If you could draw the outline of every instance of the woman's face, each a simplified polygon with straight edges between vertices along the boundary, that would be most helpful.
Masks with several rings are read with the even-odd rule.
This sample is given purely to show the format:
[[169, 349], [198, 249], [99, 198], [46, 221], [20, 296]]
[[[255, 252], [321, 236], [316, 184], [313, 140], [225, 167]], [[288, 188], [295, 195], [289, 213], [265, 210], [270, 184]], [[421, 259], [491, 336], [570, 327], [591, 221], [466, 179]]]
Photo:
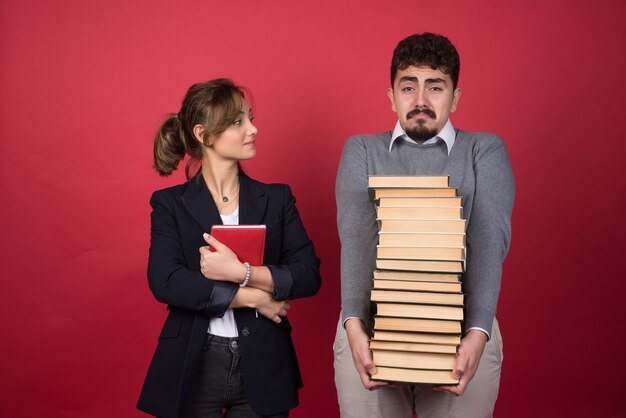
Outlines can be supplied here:
[[211, 140], [212, 144], [211, 150], [220, 157], [224, 159], [238, 161], [252, 159], [256, 154], [256, 148], [255, 141], [257, 132], [257, 128], [252, 123], [254, 118], [249, 105], [244, 99], [242, 102], [242, 108], [238, 118], [233, 123], [230, 127], [226, 129], [223, 133]]

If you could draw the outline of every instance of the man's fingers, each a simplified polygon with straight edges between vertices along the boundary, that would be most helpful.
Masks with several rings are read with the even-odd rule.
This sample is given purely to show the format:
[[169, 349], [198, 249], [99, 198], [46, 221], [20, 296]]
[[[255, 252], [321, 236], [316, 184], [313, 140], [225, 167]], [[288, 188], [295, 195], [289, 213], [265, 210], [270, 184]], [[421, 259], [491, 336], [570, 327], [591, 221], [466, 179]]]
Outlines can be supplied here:
[[458, 390], [456, 386], [434, 386], [433, 389], [435, 391], [444, 392], [448, 393], [459, 396]]
[[465, 356], [459, 355], [456, 362], [455, 366], [453, 370], [452, 377], [455, 379], [459, 379], [462, 377], [466, 370], [468, 365], [469, 359]]
[[362, 353], [361, 360], [362, 365], [364, 373], [361, 374], [361, 379], [364, 387], [369, 390], [375, 389], [381, 386], [385, 386], [388, 384], [385, 382], [378, 382], [372, 380], [372, 376], [376, 374], [377, 368], [372, 358], [371, 353], [367, 347], [366, 351]]
[[[388, 382], [372, 380], [372, 374], [367, 372], [363, 372], [365, 373], [359, 373], [362, 381], [362, 383], [365, 389], [372, 390], [385, 386], [389, 386]], [[374, 365], [373, 369], [376, 370], [376, 368]]]
[[375, 366], [374, 362], [368, 359], [368, 360], [364, 362], [364, 366], [366, 371], [371, 375], [374, 375], [377, 371], [376, 364]]
[[434, 386], [432, 390], [450, 393], [459, 396], [463, 394], [470, 380], [467, 376], [462, 376], [459, 381], [459, 384], [455, 385], [444, 385]]
[[381, 387], [390, 386], [389, 382], [379, 381], [370, 380], [368, 384], [366, 386], [365, 384], [365, 388], [369, 390], [373, 390], [377, 389]]

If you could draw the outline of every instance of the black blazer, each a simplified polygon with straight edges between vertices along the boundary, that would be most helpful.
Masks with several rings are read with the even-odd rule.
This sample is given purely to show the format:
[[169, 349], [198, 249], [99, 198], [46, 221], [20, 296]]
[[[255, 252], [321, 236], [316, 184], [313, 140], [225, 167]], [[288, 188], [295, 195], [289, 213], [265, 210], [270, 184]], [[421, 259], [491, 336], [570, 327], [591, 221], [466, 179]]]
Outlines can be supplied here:
[[[221, 218], [201, 174], [183, 184], [155, 192], [151, 199], [151, 240], [148, 268], [149, 287], [157, 300], [168, 305], [169, 314], [162, 329], [156, 350], [149, 368], [137, 407], [143, 411], [163, 418], [178, 417], [205, 342], [210, 317], [223, 315], [230, 304], [238, 288], [237, 284], [206, 279], [199, 271], [200, 256], [199, 247], [206, 245], [201, 234], [209, 232], [213, 224], [221, 224]], [[267, 228], [265, 246], [264, 263], [271, 271], [275, 287], [274, 298], [281, 300], [312, 296], [320, 289], [319, 260], [307, 235], [295, 206], [295, 199], [287, 185], [260, 183], [240, 173], [239, 224], [265, 224]], [[289, 410], [298, 404], [298, 389], [303, 386], [291, 335], [291, 325], [286, 317], [279, 325], [248, 308], [237, 308], [234, 313], [238, 329], [245, 394], [253, 409], [260, 414], [274, 414]]]

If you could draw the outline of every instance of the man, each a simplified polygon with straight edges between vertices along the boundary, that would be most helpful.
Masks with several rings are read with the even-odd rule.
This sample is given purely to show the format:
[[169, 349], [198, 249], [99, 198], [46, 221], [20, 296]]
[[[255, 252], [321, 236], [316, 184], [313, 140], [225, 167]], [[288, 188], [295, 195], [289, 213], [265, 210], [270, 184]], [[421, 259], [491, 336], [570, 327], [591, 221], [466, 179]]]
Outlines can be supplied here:
[[[342, 417], [410, 418], [415, 412], [419, 418], [442, 417], [483, 417], [492, 415], [498, 391], [502, 356], [501, 338], [495, 315], [500, 286], [502, 264], [509, 247], [511, 231], [510, 220], [514, 197], [514, 182], [505, 145], [497, 135], [455, 130], [448, 117], [456, 109], [462, 91], [457, 87], [460, 65], [457, 50], [446, 37], [429, 33], [410, 36], [399, 43], [394, 52], [391, 68], [391, 87], [388, 92], [392, 110], [399, 116], [393, 131], [375, 135], [357, 135], [350, 138], [344, 148], [336, 180], [336, 195], [341, 252], [342, 312], [335, 341], [335, 378]], [[456, 187], [462, 199], [464, 216], [467, 221], [466, 238], [466, 270], [463, 280], [466, 303], [464, 330], [453, 375], [461, 381], [456, 386], [392, 385], [371, 380], [376, 371], [368, 345], [372, 327], [370, 295], [378, 239], [375, 207], [369, 196], [367, 188], [367, 175], [449, 175], [451, 187]]]

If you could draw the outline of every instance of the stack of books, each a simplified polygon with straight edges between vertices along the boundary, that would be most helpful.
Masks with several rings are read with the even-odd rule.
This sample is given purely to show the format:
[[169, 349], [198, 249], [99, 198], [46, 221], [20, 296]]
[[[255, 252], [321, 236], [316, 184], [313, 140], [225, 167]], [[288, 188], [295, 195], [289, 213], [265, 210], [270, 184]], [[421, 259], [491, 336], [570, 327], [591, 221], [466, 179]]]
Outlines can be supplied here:
[[377, 206], [377, 214], [379, 225], [379, 241], [371, 297], [376, 306], [374, 333], [370, 346], [377, 369], [374, 380], [431, 384], [457, 384], [458, 380], [451, 377], [456, 360], [457, 347], [460, 342], [464, 300], [461, 283], [465, 257], [465, 222], [459, 197], [455, 188], [449, 187], [448, 176], [369, 176], [369, 187]]

